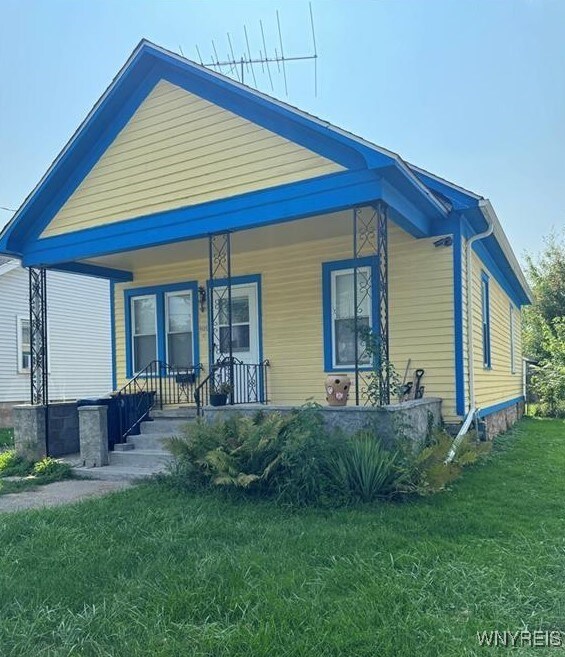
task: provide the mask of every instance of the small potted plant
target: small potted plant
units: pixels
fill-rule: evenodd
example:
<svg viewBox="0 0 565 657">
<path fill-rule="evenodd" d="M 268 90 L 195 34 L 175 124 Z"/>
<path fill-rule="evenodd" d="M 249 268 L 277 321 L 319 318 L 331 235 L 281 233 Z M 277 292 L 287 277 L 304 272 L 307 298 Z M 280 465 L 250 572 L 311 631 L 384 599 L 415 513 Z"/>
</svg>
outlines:
<svg viewBox="0 0 565 657">
<path fill-rule="evenodd" d="M 227 402 L 228 395 L 232 392 L 232 386 L 227 382 L 221 382 L 212 387 L 210 395 L 210 405 L 216 407 L 221 406 L 225 406 Z"/>
</svg>

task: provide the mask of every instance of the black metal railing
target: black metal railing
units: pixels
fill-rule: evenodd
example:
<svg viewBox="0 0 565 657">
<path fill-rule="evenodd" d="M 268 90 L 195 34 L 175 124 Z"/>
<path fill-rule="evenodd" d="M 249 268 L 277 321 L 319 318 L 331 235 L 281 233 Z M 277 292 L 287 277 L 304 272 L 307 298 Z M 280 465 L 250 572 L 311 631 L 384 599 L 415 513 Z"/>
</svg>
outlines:
<svg viewBox="0 0 565 657">
<path fill-rule="evenodd" d="M 268 404 L 268 369 L 270 365 L 268 359 L 256 364 L 245 363 L 236 358 L 225 357 L 214 364 L 210 369 L 210 373 L 200 383 L 194 392 L 198 415 L 202 415 L 202 408 L 207 405 L 223 405 L 227 403 L 231 405 L 257 403 Z M 219 403 L 215 400 L 219 399 Z"/>
<path fill-rule="evenodd" d="M 137 430 L 140 423 L 145 419 L 153 408 L 162 408 L 167 405 L 178 405 L 182 404 L 196 405 L 195 392 L 200 382 L 200 375 L 203 369 L 202 364 L 186 368 L 176 367 L 162 361 L 155 360 L 151 362 L 122 388 L 113 395 L 116 402 L 119 415 L 119 431 L 122 441 Z"/>
</svg>

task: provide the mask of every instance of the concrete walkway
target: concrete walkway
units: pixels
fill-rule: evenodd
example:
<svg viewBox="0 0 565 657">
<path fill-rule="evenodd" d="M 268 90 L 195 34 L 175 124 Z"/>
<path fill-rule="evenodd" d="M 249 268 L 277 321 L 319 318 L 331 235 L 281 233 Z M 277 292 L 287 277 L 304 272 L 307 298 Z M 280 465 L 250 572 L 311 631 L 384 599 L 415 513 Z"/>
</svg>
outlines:
<svg viewBox="0 0 565 657">
<path fill-rule="evenodd" d="M 40 486 L 34 490 L 4 495 L 0 495 L 0 513 L 57 506 L 82 500 L 93 497 L 98 497 L 114 491 L 123 490 L 132 484 L 128 481 L 111 481 L 71 479 Z"/>
</svg>

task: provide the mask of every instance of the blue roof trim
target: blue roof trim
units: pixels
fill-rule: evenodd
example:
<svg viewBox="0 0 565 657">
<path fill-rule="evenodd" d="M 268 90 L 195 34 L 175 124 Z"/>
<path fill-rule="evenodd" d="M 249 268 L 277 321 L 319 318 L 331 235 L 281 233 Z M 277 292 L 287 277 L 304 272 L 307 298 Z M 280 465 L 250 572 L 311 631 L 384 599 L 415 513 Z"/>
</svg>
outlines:
<svg viewBox="0 0 565 657">
<path fill-rule="evenodd" d="M 131 282 L 134 278 L 133 273 L 128 271 L 104 267 L 83 263 L 78 263 L 71 262 L 69 263 L 61 263 L 51 268 L 56 270 L 106 279 L 116 282 Z"/>
<path fill-rule="evenodd" d="M 393 185 L 400 185 L 403 193 L 421 216 L 441 217 L 446 215 L 445 208 L 427 189 L 401 160 L 311 117 L 255 92 L 143 40 L 100 101 L 85 120 L 44 178 L 14 217 L 0 238 L 0 251 L 22 256 L 28 251 L 27 244 L 37 239 L 56 213 L 73 192 L 159 80 L 163 79 L 241 116 L 352 170 L 380 169 Z"/>
<path fill-rule="evenodd" d="M 227 230 L 239 230 L 302 218 L 312 215 L 341 210 L 357 204 L 376 202 L 381 196 L 381 187 L 378 175 L 370 169 L 356 172 L 343 172 L 224 199 L 153 214 L 61 235 L 37 240 L 23 256 L 24 266 L 47 266 L 72 259 L 82 259 L 202 237 L 212 233 Z"/>
</svg>

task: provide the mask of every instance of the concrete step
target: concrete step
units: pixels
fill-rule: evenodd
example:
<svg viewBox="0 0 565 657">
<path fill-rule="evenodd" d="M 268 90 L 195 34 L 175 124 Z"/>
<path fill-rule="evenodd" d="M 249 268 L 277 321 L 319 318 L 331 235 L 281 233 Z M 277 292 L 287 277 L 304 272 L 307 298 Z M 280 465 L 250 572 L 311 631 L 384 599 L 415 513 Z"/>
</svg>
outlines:
<svg viewBox="0 0 565 657">
<path fill-rule="evenodd" d="M 114 445 L 114 450 L 117 451 L 126 451 L 134 449 L 134 445 L 129 443 L 118 443 Z"/>
<path fill-rule="evenodd" d="M 187 425 L 190 421 L 189 419 L 156 419 L 152 421 L 141 422 L 140 429 L 141 434 L 168 434 L 169 436 L 176 435 L 182 435 Z"/>
<path fill-rule="evenodd" d="M 94 479 L 112 481 L 135 481 L 147 478 L 164 470 L 165 466 L 161 465 L 151 468 L 145 468 L 117 465 L 110 465 L 106 466 L 93 468 L 77 467 L 72 468 L 73 474 L 80 478 Z"/>
<path fill-rule="evenodd" d="M 168 419 L 193 419 L 197 417 L 196 407 L 190 406 L 180 406 L 178 407 L 167 407 L 162 410 L 156 409 L 151 410 L 150 416 L 155 419 L 167 418 Z"/>
<path fill-rule="evenodd" d="M 167 433 L 159 434 L 161 433 L 151 433 L 147 434 L 143 434 L 128 437 L 127 444 L 136 449 L 149 449 L 166 450 L 164 443 L 167 439 L 171 438 L 171 434 Z"/>
<path fill-rule="evenodd" d="M 115 465 L 139 468 L 151 468 L 155 469 L 164 466 L 172 460 L 172 455 L 162 449 L 132 449 L 134 450 L 124 452 L 114 451 L 109 454 L 110 465 Z"/>
</svg>

